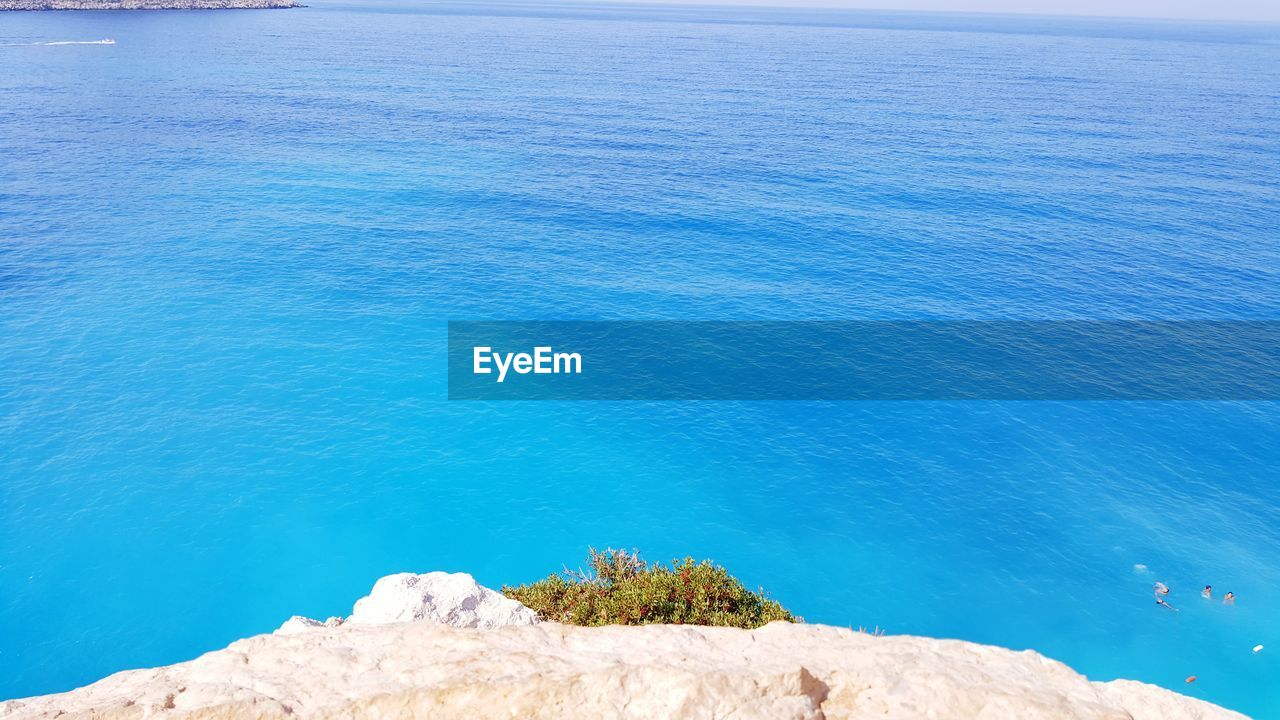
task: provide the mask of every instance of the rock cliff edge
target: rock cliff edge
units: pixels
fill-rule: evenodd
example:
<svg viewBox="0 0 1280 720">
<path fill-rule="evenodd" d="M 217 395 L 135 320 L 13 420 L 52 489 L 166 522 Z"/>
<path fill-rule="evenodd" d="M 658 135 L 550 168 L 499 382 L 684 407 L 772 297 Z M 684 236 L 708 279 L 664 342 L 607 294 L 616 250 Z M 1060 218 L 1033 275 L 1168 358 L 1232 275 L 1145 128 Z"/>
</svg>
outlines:
<svg viewBox="0 0 1280 720">
<path fill-rule="evenodd" d="M 287 718 L 735 718 L 742 720 L 923 719 L 1241 720 L 1244 716 L 1154 686 L 1128 681 L 1093 683 L 1064 665 L 1036 654 L 962 642 L 903 636 L 878 637 L 831 626 L 774 623 L 756 630 L 668 625 L 586 628 L 537 621 L 528 609 L 476 584 L 469 576 L 433 573 L 385 577 L 347 621 L 318 622 L 293 617 L 277 633 L 250 638 L 187 662 L 162 668 L 121 672 L 78 691 L 0 703 L 0 718 Z"/>
</svg>

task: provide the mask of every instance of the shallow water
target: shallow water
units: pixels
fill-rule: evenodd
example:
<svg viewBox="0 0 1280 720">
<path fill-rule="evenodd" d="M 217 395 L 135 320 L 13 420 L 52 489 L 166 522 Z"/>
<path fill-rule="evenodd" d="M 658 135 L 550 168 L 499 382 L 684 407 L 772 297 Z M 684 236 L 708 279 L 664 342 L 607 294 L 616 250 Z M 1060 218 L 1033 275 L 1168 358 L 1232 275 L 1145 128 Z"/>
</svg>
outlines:
<svg viewBox="0 0 1280 720">
<path fill-rule="evenodd" d="M 579 558 L 588 545 L 636 546 L 651 557 L 712 556 L 810 620 L 1035 648 L 1098 679 L 1140 678 L 1262 716 L 1280 714 L 1280 487 L 1280 410 L 1275 403 L 446 403 L 445 320 L 487 318 L 1280 318 L 1280 27 L 948 15 L 476 5 L 317 5 L 287 12 L 0 13 L 0 691 L 0 698 L 64 690 L 120 669 L 174 662 L 276 626 L 291 614 L 341 615 L 382 573 L 465 569 L 490 586 L 535 579 Z M 1171 585 L 1177 614 L 1155 608 L 1149 589 L 1157 578 Z M 1238 593 L 1236 608 L 1200 601 L 1198 587 Z M 116 45 L 13 45 L 109 39 Z"/>
</svg>

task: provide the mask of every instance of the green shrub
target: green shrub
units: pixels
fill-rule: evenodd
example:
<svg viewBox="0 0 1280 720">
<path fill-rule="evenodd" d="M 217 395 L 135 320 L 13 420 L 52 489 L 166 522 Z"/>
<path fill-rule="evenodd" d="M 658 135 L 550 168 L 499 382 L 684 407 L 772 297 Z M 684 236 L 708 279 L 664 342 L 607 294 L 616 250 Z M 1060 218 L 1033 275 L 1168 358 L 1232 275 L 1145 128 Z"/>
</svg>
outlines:
<svg viewBox="0 0 1280 720">
<path fill-rule="evenodd" d="M 590 548 L 587 571 L 568 571 L 528 585 L 502 588 L 503 593 L 537 612 L 542 619 L 575 625 L 594 626 L 617 624 L 688 624 L 755 628 L 776 620 L 803 622 L 773 600 L 766 598 L 763 591 L 752 592 L 723 568 L 708 561 L 696 562 L 691 558 L 673 561 L 670 566 L 644 562 L 637 553 L 610 549 L 601 552 Z"/>
</svg>

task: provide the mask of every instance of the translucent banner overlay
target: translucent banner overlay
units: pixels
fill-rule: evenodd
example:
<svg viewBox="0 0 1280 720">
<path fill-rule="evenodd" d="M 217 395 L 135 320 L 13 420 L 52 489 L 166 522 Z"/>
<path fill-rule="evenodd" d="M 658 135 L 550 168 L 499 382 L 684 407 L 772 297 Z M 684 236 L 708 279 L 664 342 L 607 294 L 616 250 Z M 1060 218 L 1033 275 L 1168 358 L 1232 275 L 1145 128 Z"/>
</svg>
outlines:
<svg viewBox="0 0 1280 720">
<path fill-rule="evenodd" d="M 1280 400 L 1280 321 L 537 321 L 454 321 L 449 323 L 448 387 L 450 400 Z"/>
</svg>

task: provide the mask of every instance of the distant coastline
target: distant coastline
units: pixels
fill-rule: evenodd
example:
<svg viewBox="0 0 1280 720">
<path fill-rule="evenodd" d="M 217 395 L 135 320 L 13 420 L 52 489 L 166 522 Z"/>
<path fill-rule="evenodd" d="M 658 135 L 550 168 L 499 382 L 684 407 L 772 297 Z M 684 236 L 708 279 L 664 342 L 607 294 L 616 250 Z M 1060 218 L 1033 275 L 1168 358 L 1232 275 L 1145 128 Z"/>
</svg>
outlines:
<svg viewBox="0 0 1280 720">
<path fill-rule="evenodd" d="M 88 10 L 143 10 L 194 9 L 266 9 L 303 7 L 293 0 L 0 0 L 0 11 Z"/>
</svg>

